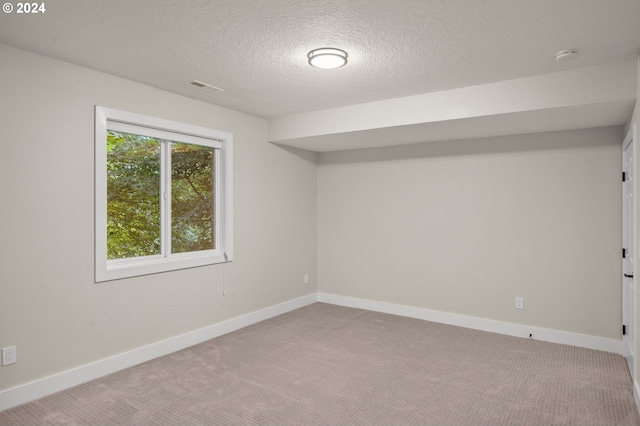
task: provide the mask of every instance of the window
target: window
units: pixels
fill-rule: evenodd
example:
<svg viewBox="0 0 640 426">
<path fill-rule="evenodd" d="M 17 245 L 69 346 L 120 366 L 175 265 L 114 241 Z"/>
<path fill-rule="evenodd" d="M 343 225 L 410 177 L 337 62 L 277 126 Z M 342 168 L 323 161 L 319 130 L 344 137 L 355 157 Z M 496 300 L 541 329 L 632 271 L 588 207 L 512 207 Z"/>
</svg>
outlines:
<svg viewBox="0 0 640 426">
<path fill-rule="evenodd" d="M 96 282 L 224 262 L 232 259 L 232 135 L 224 132 L 96 106 L 96 251 Z"/>
</svg>

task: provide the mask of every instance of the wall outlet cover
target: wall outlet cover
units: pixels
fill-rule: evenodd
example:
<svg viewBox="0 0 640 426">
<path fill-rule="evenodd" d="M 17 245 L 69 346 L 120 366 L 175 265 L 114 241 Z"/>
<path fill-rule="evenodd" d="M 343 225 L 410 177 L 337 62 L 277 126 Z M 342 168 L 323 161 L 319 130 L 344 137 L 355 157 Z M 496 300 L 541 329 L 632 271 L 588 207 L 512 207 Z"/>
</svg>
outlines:
<svg viewBox="0 0 640 426">
<path fill-rule="evenodd" d="M 522 297 L 516 297 L 515 301 L 515 305 L 516 309 L 523 309 L 524 307 L 524 301 Z"/>
<path fill-rule="evenodd" d="M 2 349 L 2 366 L 5 366 L 16 363 L 16 346 L 11 346 Z"/>
</svg>

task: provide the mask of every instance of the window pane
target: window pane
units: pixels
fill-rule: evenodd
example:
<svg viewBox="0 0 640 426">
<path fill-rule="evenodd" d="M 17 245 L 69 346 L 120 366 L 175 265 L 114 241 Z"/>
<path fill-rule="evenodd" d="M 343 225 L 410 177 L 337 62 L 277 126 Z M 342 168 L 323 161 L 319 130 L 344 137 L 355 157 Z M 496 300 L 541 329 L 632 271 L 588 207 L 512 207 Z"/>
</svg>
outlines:
<svg viewBox="0 0 640 426">
<path fill-rule="evenodd" d="M 160 254 L 160 141 L 154 138 L 121 132 L 107 131 L 107 259 L 117 259 Z"/>
<path fill-rule="evenodd" d="M 214 158 L 215 152 L 214 148 L 184 143 L 175 142 L 171 144 L 172 226 L 172 253 L 182 253 L 195 251 L 215 249 L 214 222 Z"/>
</svg>

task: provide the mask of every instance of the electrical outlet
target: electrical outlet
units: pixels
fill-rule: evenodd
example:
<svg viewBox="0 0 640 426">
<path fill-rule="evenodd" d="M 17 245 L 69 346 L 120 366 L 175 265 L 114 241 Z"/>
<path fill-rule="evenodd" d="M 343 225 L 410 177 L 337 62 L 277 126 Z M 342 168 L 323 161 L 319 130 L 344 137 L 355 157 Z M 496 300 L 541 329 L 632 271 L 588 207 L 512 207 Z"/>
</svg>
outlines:
<svg viewBox="0 0 640 426">
<path fill-rule="evenodd" d="M 522 297 L 516 297 L 515 300 L 515 308 L 518 309 L 524 309 L 524 301 Z"/>
<path fill-rule="evenodd" d="M 2 366 L 5 366 L 16 363 L 16 345 L 8 347 L 2 349 Z"/>
<path fill-rule="evenodd" d="M 309 284 L 309 277 L 308 275 L 304 275 L 304 284 Z"/>
</svg>

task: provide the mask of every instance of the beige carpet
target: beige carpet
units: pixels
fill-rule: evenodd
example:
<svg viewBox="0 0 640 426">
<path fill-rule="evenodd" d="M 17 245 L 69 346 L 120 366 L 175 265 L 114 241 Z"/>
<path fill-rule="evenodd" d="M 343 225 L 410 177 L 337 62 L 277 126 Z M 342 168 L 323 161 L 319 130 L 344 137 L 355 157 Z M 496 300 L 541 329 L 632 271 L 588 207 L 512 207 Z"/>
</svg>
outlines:
<svg viewBox="0 0 640 426">
<path fill-rule="evenodd" d="M 317 303 L 184 350 L 0 413 L 0 425 L 224 425 L 249 424 L 272 425 L 640 425 L 640 419 L 633 400 L 631 382 L 623 357 L 610 353 L 495 334 L 372 312 Z"/>
</svg>

